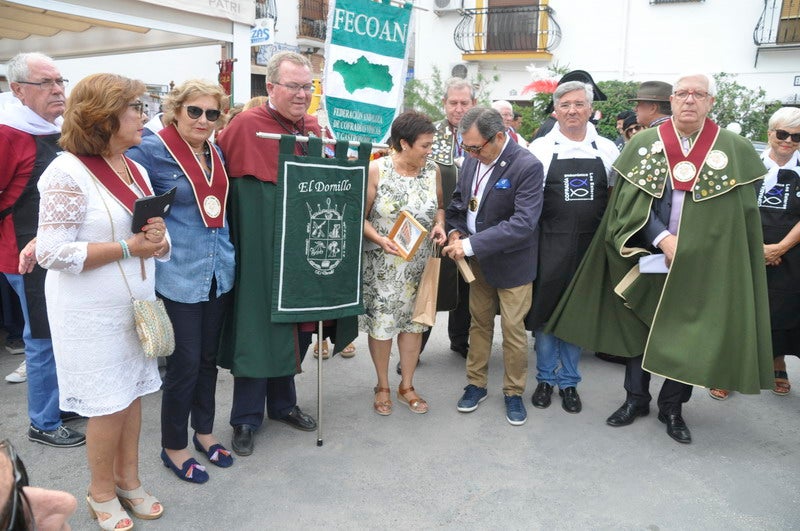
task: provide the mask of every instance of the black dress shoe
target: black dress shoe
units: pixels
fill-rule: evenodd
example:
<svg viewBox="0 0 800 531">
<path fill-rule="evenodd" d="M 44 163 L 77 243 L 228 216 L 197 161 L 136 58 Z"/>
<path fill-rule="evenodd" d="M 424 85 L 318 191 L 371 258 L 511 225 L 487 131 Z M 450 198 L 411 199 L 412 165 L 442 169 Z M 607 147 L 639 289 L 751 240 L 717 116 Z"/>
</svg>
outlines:
<svg viewBox="0 0 800 531">
<path fill-rule="evenodd" d="M 540 382 L 537 386 L 532 396 L 532 404 L 537 408 L 543 409 L 549 407 L 551 403 L 551 395 L 554 387 L 546 382 Z"/>
<path fill-rule="evenodd" d="M 240 456 L 248 456 L 252 454 L 254 446 L 253 439 L 254 435 L 254 431 L 252 427 L 248 425 L 235 425 L 231 446 L 235 453 Z"/>
<path fill-rule="evenodd" d="M 627 401 L 609 417 L 607 418 L 606 423 L 611 426 L 616 427 L 626 426 L 632 423 L 636 417 L 643 416 L 647 416 L 649 413 L 649 406 L 640 406 L 633 402 Z"/>
<path fill-rule="evenodd" d="M 677 442 L 686 444 L 691 443 L 691 432 L 680 414 L 670 414 L 666 415 L 660 412 L 658 415 L 658 420 L 666 424 L 667 428 L 666 430 L 668 435 Z"/>
<path fill-rule="evenodd" d="M 462 357 L 466 359 L 468 354 L 468 345 L 466 344 L 459 344 L 451 343 L 450 348 L 453 351 L 459 353 Z"/>
<path fill-rule="evenodd" d="M 571 386 L 564 389 L 559 389 L 559 394 L 562 398 L 562 408 L 569 413 L 579 413 L 583 407 L 575 386 Z"/>
<path fill-rule="evenodd" d="M 62 411 L 60 414 L 60 418 L 62 422 L 65 422 L 75 420 L 80 420 L 88 418 L 74 412 L 66 412 Z"/>
<path fill-rule="evenodd" d="M 314 431 L 317 427 L 315 419 L 309 415 L 304 413 L 296 404 L 287 416 L 276 419 L 302 431 Z"/>
</svg>

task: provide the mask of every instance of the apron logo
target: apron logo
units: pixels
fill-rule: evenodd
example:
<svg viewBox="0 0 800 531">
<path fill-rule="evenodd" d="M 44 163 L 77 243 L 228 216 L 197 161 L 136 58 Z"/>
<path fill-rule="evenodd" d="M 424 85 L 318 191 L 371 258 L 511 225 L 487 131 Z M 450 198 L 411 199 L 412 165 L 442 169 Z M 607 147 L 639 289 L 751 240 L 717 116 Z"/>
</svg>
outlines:
<svg viewBox="0 0 800 531">
<path fill-rule="evenodd" d="M 762 184 L 759 194 L 758 203 L 760 207 L 771 208 L 779 210 L 786 210 L 787 208 L 789 193 L 789 184 L 777 184 L 768 191 L 765 190 L 765 186 Z"/>
<path fill-rule="evenodd" d="M 594 201 L 594 178 L 593 173 L 582 173 L 580 174 L 565 174 L 563 179 L 564 185 L 564 201 Z"/>
<path fill-rule="evenodd" d="M 307 226 L 306 251 L 306 258 L 308 262 L 315 270 L 316 274 L 325 276 L 333 274 L 336 268 L 345 256 L 346 238 L 346 226 L 343 220 L 344 206 L 341 213 L 335 207 L 331 207 L 331 198 L 326 198 L 326 207 L 322 207 L 317 203 L 317 211 L 313 213 L 311 205 L 306 203 L 309 214 L 309 220 Z"/>
</svg>

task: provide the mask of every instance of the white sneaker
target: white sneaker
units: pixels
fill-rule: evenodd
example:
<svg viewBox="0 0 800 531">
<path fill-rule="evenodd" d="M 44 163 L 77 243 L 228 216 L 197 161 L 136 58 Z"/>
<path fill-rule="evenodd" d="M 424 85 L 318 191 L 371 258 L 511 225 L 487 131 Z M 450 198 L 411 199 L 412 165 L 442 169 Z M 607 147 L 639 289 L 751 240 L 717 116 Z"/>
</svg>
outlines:
<svg viewBox="0 0 800 531">
<path fill-rule="evenodd" d="M 4 378 L 6 381 L 12 383 L 21 383 L 26 382 L 27 378 L 26 363 L 24 360 L 18 367 L 18 368 Z"/>
</svg>

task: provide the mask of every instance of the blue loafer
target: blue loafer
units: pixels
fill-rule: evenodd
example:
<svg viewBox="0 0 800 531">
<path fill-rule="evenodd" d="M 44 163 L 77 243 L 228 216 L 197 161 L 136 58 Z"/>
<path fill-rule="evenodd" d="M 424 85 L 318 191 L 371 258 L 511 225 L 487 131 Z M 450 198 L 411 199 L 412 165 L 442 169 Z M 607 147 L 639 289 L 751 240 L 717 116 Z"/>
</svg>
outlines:
<svg viewBox="0 0 800 531">
<path fill-rule="evenodd" d="M 229 451 L 220 444 L 213 444 L 208 450 L 204 449 L 195 434 L 193 437 L 193 443 L 197 451 L 204 453 L 211 463 L 219 467 L 224 468 L 230 467 L 233 463 L 234 460 Z"/>
<path fill-rule="evenodd" d="M 181 468 L 178 468 L 169 458 L 164 449 L 162 449 L 161 456 L 164 466 L 172 470 L 179 479 L 189 482 L 199 484 L 207 482 L 209 477 L 204 467 L 197 462 L 193 457 L 184 462 Z"/>
</svg>

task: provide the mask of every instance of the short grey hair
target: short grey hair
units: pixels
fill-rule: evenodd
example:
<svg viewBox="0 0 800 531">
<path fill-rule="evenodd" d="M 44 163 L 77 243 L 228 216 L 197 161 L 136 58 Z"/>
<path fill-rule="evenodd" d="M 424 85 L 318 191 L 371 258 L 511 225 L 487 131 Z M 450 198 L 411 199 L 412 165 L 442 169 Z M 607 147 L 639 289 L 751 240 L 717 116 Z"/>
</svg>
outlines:
<svg viewBox="0 0 800 531">
<path fill-rule="evenodd" d="M 790 107 L 782 107 L 773 113 L 768 122 L 768 129 L 773 130 L 782 127 L 790 128 L 791 129 L 800 128 L 800 108 Z"/>
<path fill-rule="evenodd" d="M 683 73 L 679 75 L 676 79 L 674 83 L 672 83 L 673 87 L 673 94 L 677 89 L 677 85 L 683 80 L 687 78 L 694 77 L 702 77 L 706 79 L 708 88 L 708 92 L 710 96 L 715 97 L 716 95 L 716 82 L 712 75 L 700 72 L 696 72 L 694 73 Z"/>
<path fill-rule="evenodd" d="M 443 99 L 446 100 L 451 89 L 457 89 L 468 88 L 470 91 L 470 97 L 473 101 L 477 98 L 476 89 L 474 85 L 465 79 L 457 77 L 451 77 L 445 81 L 444 86 L 444 94 Z"/>
<path fill-rule="evenodd" d="M 462 135 L 474 125 L 481 136 L 484 140 L 490 140 L 499 132 L 505 132 L 506 128 L 502 117 L 498 111 L 494 109 L 483 107 L 474 107 L 464 114 L 459 125 L 459 130 Z"/>
<path fill-rule="evenodd" d="M 578 81 L 569 81 L 557 86 L 553 94 L 553 103 L 555 107 L 557 107 L 561 98 L 566 94 L 578 90 L 584 90 L 586 95 L 587 101 L 590 107 L 593 103 L 594 93 L 593 88 L 591 84 Z"/>
<path fill-rule="evenodd" d="M 272 83 L 280 83 L 279 68 L 282 63 L 286 61 L 291 62 L 309 69 L 309 71 L 313 71 L 311 63 L 307 57 L 298 53 L 290 51 L 281 51 L 272 56 L 268 62 L 266 69 L 266 81 Z"/>
<path fill-rule="evenodd" d="M 7 71 L 6 75 L 9 82 L 13 82 L 28 81 L 29 73 L 29 61 L 39 61 L 54 64 L 54 60 L 50 57 L 44 54 L 37 52 L 27 52 L 25 53 L 20 53 L 11 58 L 7 64 Z"/>
<path fill-rule="evenodd" d="M 497 100 L 492 103 L 491 107 L 496 110 L 500 112 L 507 110 L 513 112 L 513 107 L 511 103 L 505 100 Z"/>
</svg>

